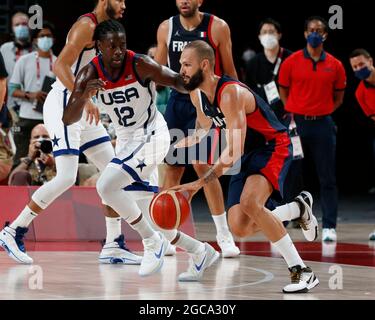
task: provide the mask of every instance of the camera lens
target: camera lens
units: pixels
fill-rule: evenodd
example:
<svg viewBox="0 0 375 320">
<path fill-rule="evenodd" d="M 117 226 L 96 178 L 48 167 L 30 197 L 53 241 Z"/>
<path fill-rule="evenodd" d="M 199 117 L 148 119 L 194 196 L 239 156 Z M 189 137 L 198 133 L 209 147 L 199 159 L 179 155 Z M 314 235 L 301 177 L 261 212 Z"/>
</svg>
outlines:
<svg viewBox="0 0 375 320">
<path fill-rule="evenodd" d="M 52 152 L 53 148 L 52 146 L 52 142 L 49 140 L 43 140 L 40 145 L 40 149 L 43 153 L 48 154 Z"/>
</svg>

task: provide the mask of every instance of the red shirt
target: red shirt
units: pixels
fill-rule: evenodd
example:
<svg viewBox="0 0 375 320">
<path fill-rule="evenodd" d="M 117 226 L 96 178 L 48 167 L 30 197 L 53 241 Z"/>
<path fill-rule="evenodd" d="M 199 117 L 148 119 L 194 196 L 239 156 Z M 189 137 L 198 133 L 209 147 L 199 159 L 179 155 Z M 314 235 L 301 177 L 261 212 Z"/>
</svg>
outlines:
<svg viewBox="0 0 375 320">
<path fill-rule="evenodd" d="M 366 116 L 370 117 L 375 116 L 375 86 L 370 84 L 369 83 L 365 81 L 361 81 L 356 91 L 356 97 L 361 107 L 366 115 Z"/>
<path fill-rule="evenodd" d="M 285 108 L 286 111 L 298 114 L 312 116 L 317 116 L 328 115 L 332 113 L 334 109 L 334 92 L 345 90 L 346 84 L 346 77 L 345 70 L 341 62 L 330 54 L 323 51 L 319 61 L 315 62 L 311 57 L 306 48 L 296 52 L 286 59 L 281 66 L 278 83 L 282 87 L 289 88 L 289 94 Z"/>
</svg>

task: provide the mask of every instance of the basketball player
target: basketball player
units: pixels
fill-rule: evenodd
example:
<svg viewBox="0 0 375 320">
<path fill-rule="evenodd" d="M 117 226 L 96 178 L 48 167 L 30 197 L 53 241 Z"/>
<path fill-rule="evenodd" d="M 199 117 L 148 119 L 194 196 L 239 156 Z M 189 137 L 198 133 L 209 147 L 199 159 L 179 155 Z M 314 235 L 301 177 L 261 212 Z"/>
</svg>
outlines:
<svg viewBox="0 0 375 320">
<path fill-rule="evenodd" d="M 149 223 L 148 210 L 142 211 L 136 202 L 137 196 L 136 191 L 148 192 L 150 199 L 157 190 L 157 165 L 162 162 L 169 149 L 170 139 L 168 128 L 163 117 L 154 104 L 155 93 L 151 88 L 151 80 L 160 85 L 172 87 L 177 90 L 187 93 L 182 77 L 168 68 L 160 65 L 146 55 L 139 55 L 127 49 L 126 44 L 125 30 L 120 23 L 114 20 L 107 20 L 98 25 L 93 36 L 101 53 L 81 70 L 77 77 L 74 89 L 64 113 L 63 120 L 67 126 L 81 119 L 84 106 L 95 94 L 99 104 L 109 115 L 115 127 L 117 139 L 116 146 L 116 155 L 106 167 L 97 183 L 97 190 L 102 199 L 107 203 L 127 221 L 131 227 L 139 233 L 143 240 L 144 254 L 139 271 L 140 276 L 149 275 L 159 270 L 162 265 L 165 252 L 169 244 L 167 240 L 198 257 L 198 272 L 193 274 L 188 273 L 180 275 L 179 280 L 184 281 L 195 281 L 200 279 L 204 270 L 218 259 L 219 253 L 209 244 L 200 242 L 182 233 L 163 231 L 167 239 Z"/>
<path fill-rule="evenodd" d="M 215 73 L 219 75 L 223 72 L 237 79 L 237 74 L 233 63 L 230 30 L 225 21 L 211 14 L 200 12 L 199 8 L 204 0 L 176 0 L 176 4 L 179 14 L 168 19 L 160 24 L 157 34 L 157 51 L 154 59 L 161 64 L 167 65 L 177 73 L 180 69 L 179 61 L 182 49 L 186 43 L 199 39 L 204 41 L 214 48 L 216 62 Z M 216 179 L 204 186 L 204 191 L 217 231 L 217 241 L 221 249 L 223 257 L 234 257 L 240 255 L 240 250 L 235 244 L 231 233 L 228 228 L 222 189 L 219 181 Z M 189 129 L 195 129 L 196 111 L 190 100 L 189 96 L 172 90 L 164 116 L 170 129 L 181 129 L 186 137 Z M 163 189 L 167 189 L 180 183 L 187 163 L 187 159 L 177 159 L 177 164 L 172 162 L 173 145 L 166 159 L 166 168 Z M 210 157 L 203 155 L 199 155 L 198 159 L 201 163 L 192 164 L 198 176 L 202 177 L 209 169 Z M 195 150 L 187 149 L 182 154 L 198 154 Z M 208 150 L 208 156 L 216 150 Z"/>
<path fill-rule="evenodd" d="M 53 140 L 53 153 L 55 158 L 57 174 L 55 178 L 41 187 L 33 194 L 32 199 L 12 224 L 7 223 L 5 227 L 0 233 L 0 244 L 8 253 L 10 257 L 21 263 L 29 264 L 33 262 L 32 258 L 27 255 L 22 241 L 30 223 L 59 196 L 75 183 L 78 169 L 78 156 L 81 151 L 102 171 L 114 156 L 114 151 L 107 133 L 102 124 L 98 124 L 99 118 L 99 111 L 92 101 L 88 101 L 85 106 L 86 110 L 80 122 L 68 127 L 61 121 L 63 111 L 74 85 L 75 77 L 79 71 L 95 56 L 96 52 L 92 39 L 95 28 L 99 22 L 112 18 L 118 19 L 122 17 L 125 7 L 125 0 L 97 0 L 94 12 L 82 15 L 69 31 L 66 44 L 54 65 L 54 69 L 57 79 L 44 104 L 44 121 L 50 136 Z M 124 243 L 124 237 L 121 233 L 121 218 L 111 209 L 107 207 L 106 218 L 107 235 L 105 244 L 99 256 L 99 262 L 106 263 L 140 264 L 141 257 L 129 252 Z M 91 122 L 96 118 L 96 124 Z"/>
<path fill-rule="evenodd" d="M 212 48 L 206 43 L 202 41 L 194 41 L 186 46 L 181 55 L 181 73 L 185 81 L 185 88 L 191 92 L 190 96 L 197 110 L 197 127 L 203 130 L 197 130 L 195 134 L 180 142 L 177 146 L 189 146 L 201 140 L 203 133 L 210 129 L 213 123 L 226 132 L 227 146 L 214 166 L 201 178 L 194 182 L 174 188 L 183 191 L 189 191 L 193 194 L 206 184 L 224 174 L 236 161 L 241 159 L 241 171 L 236 175 L 232 176 L 229 189 L 229 203 L 235 204 L 229 210 L 229 224 L 234 234 L 242 237 L 250 235 L 255 231 L 261 230 L 285 259 L 290 270 L 292 283 L 284 287 L 283 291 L 287 293 L 306 292 L 316 286 L 319 282 L 311 269 L 304 264 L 285 229 L 281 221 L 270 212 L 265 206 L 268 199 L 273 195 L 282 197 L 284 180 L 291 161 L 291 143 L 286 129 L 277 119 L 270 107 L 258 96 L 242 83 L 227 76 L 218 77 L 214 73 L 215 56 Z M 246 138 L 250 139 L 255 133 L 263 137 L 264 145 L 252 150 L 244 152 Z M 303 218 L 308 226 L 312 225 L 313 217 L 311 211 Z M 299 210 L 295 210 L 293 218 L 298 218 L 300 214 Z"/>
</svg>

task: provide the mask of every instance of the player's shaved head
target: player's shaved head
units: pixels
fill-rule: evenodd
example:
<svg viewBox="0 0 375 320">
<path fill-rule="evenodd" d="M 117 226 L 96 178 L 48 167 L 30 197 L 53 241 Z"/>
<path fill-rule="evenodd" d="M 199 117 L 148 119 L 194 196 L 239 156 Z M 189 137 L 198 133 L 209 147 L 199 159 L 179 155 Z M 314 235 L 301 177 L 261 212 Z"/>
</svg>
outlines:
<svg viewBox="0 0 375 320">
<path fill-rule="evenodd" d="M 207 59 L 212 67 L 214 67 L 215 63 L 215 56 L 214 52 L 212 48 L 209 44 L 204 41 L 200 40 L 196 40 L 187 44 L 184 50 L 188 50 L 189 49 L 194 50 L 195 53 L 199 61 L 200 62 L 206 59 Z"/>
</svg>

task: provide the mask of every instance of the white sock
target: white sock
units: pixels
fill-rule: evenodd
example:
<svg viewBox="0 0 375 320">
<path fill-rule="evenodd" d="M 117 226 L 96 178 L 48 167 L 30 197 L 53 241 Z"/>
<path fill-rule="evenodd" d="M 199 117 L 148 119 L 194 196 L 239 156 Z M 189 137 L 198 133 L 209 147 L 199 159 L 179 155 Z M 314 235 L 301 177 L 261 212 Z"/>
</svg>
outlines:
<svg viewBox="0 0 375 320">
<path fill-rule="evenodd" d="M 296 249 L 288 233 L 283 238 L 278 241 L 273 243 L 273 244 L 277 250 L 278 250 L 285 260 L 289 268 L 294 266 L 299 265 L 303 268 L 307 267 L 306 266 L 303 262 Z"/>
<path fill-rule="evenodd" d="M 142 238 L 143 239 L 150 238 L 154 238 L 154 236 L 158 237 L 158 235 L 152 228 L 148 222 L 147 219 L 142 216 L 141 220 L 135 224 L 133 225 L 129 223 L 130 226 L 139 233 Z M 158 239 L 160 238 L 156 238 L 154 239 Z"/>
<path fill-rule="evenodd" d="M 106 240 L 106 244 L 113 242 L 117 238 L 121 235 L 121 218 L 117 217 L 105 217 L 106 223 L 106 233 L 107 231 Z"/>
<path fill-rule="evenodd" d="M 292 202 L 278 207 L 272 211 L 272 214 L 277 217 L 283 222 L 286 221 L 290 221 L 296 219 L 300 217 L 300 208 L 297 202 Z"/>
<path fill-rule="evenodd" d="M 176 246 L 181 248 L 185 250 L 189 253 L 195 253 L 202 252 L 205 248 L 204 244 L 201 242 L 181 232 L 179 232 L 180 236 L 178 240 L 175 244 Z"/>
<path fill-rule="evenodd" d="M 216 228 L 217 232 L 217 234 L 224 234 L 229 232 L 229 230 L 227 220 L 226 212 L 222 213 L 224 214 L 218 215 L 212 215 Z"/>
<path fill-rule="evenodd" d="M 37 217 L 37 214 L 31 210 L 27 205 L 16 219 L 10 226 L 12 229 L 16 229 L 18 227 L 28 227 L 33 220 L 33 219 Z"/>
</svg>

